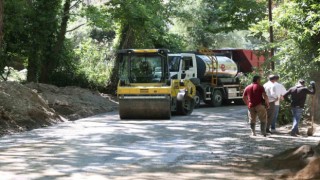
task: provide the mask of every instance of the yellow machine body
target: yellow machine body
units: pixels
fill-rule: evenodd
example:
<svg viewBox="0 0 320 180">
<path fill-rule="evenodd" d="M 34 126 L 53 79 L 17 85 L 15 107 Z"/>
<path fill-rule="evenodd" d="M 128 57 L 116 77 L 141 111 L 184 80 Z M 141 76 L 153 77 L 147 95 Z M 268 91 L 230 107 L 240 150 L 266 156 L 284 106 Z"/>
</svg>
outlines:
<svg viewBox="0 0 320 180">
<path fill-rule="evenodd" d="M 194 104 L 193 98 L 197 90 L 190 80 L 170 80 L 168 75 L 166 78 L 166 73 L 169 72 L 167 64 L 167 53 L 161 54 L 162 58 L 160 63 L 163 67 L 161 72 L 156 72 L 161 67 L 153 67 L 154 63 L 152 60 L 158 61 L 157 57 L 160 50 L 122 50 L 122 52 L 126 57 L 122 58 L 128 61 L 123 63 L 126 70 L 121 72 L 117 90 L 117 94 L 119 102 L 119 114 L 121 119 L 170 119 L 172 112 L 177 112 L 177 114 L 187 115 L 192 113 Z M 155 69 L 155 72 L 150 73 L 143 78 L 140 78 L 140 81 L 146 81 L 144 82 L 139 82 L 139 78 L 134 75 L 134 71 L 130 72 L 132 66 L 136 66 L 133 64 L 136 60 L 138 56 L 145 63 L 150 63 L 151 69 Z M 145 61 L 144 57 L 150 58 Z M 148 79 L 150 74 L 150 79 L 145 80 L 147 76 Z M 141 72 L 138 73 L 141 77 Z M 129 59 L 127 56 L 129 54 Z"/>
</svg>

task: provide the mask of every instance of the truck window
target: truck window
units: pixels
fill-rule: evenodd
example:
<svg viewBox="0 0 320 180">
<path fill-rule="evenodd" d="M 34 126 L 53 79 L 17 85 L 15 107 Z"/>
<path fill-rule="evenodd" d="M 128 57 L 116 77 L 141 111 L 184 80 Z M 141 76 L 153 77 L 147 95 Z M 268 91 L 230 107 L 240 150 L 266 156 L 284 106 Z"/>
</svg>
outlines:
<svg viewBox="0 0 320 180">
<path fill-rule="evenodd" d="M 170 72 L 179 72 L 179 69 L 181 57 L 179 56 L 170 56 L 169 59 L 169 68 Z"/>
<path fill-rule="evenodd" d="M 193 67 L 192 57 L 183 57 L 182 71 L 183 70 L 188 70 Z"/>
</svg>

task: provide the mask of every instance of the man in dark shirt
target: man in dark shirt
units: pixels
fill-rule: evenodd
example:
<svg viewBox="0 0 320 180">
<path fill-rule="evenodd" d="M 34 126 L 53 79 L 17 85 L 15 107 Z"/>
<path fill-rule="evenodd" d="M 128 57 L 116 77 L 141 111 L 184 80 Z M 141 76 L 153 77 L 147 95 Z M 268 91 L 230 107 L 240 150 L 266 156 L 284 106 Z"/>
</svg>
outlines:
<svg viewBox="0 0 320 180">
<path fill-rule="evenodd" d="M 306 87 L 305 86 L 305 81 L 303 80 L 299 80 L 296 86 L 293 87 L 288 90 L 284 95 L 285 100 L 290 101 L 288 97 L 291 96 L 291 109 L 293 117 L 293 125 L 291 131 L 291 135 L 293 136 L 297 136 L 298 132 L 298 128 L 299 122 L 301 118 L 303 111 L 304 106 L 306 99 L 307 94 L 315 94 L 316 90 L 315 87 L 315 83 L 314 81 L 310 82 L 311 87 L 312 85 L 312 90 L 310 90 Z"/>
<path fill-rule="evenodd" d="M 266 136 L 266 130 L 267 114 L 266 109 L 262 103 L 264 98 L 266 106 L 268 109 L 269 107 L 269 102 L 264 87 L 260 85 L 261 81 L 261 80 L 260 76 L 254 76 L 253 79 L 253 83 L 247 86 L 244 91 L 243 95 L 243 99 L 245 103 L 248 107 L 248 114 L 250 126 L 252 133 L 253 136 L 256 136 L 255 129 L 257 115 L 259 117 L 260 123 L 260 127 L 262 135 Z"/>
</svg>

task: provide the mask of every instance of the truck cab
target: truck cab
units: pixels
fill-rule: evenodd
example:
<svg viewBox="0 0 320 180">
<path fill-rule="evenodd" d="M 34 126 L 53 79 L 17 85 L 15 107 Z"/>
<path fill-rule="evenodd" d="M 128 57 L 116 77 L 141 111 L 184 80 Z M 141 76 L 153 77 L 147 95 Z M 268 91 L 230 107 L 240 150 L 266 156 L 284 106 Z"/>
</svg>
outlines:
<svg viewBox="0 0 320 180">
<path fill-rule="evenodd" d="M 170 54 L 169 57 L 169 63 L 170 77 L 173 79 L 187 79 L 196 78 L 197 76 L 197 72 L 196 59 L 195 54 L 187 53 L 182 53 L 180 54 Z"/>
</svg>

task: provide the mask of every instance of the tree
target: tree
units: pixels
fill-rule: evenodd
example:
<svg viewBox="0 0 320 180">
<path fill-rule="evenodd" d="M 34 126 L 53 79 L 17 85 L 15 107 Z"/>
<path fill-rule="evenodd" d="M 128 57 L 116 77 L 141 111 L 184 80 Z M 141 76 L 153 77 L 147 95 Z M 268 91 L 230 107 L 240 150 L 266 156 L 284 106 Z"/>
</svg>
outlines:
<svg viewBox="0 0 320 180">
<path fill-rule="evenodd" d="M 226 33 L 232 32 L 236 30 L 247 30 L 250 24 L 257 22 L 265 17 L 266 5 L 266 1 L 246 0 L 241 1 L 235 0 L 210 0 L 194 1 L 188 0 L 180 12 L 180 16 L 176 18 L 180 24 L 180 28 L 185 28 L 186 35 L 188 38 L 188 44 L 191 44 L 190 48 L 202 48 L 200 47 L 213 48 L 220 42 L 216 39 L 221 39 L 221 37 L 226 35 Z"/>
<path fill-rule="evenodd" d="M 276 47 L 277 51 L 276 56 L 272 59 L 276 64 L 276 72 L 280 74 L 284 83 L 288 86 L 292 86 L 296 83 L 298 79 L 303 78 L 307 80 L 316 80 L 319 88 L 320 81 L 318 77 L 320 76 L 319 72 L 320 68 L 320 6 L 317 0 L 294 0 L 292 1 L 286 1 L 279 4 L 279 6 L 274 9 L 274 21 L 273 23 L 275 35 L 275 43 L 271 44 L 266 44 L 266 47 Z M 268 23 L 266 19 L 251 28 L 255 36 L 263 38 L 267 35 Z M 317 93 L 317 110 L 319 106 L 319 93 Z M 317 114 L 318 119 L 320 118 L 320 114 L 318 111 Z"/>
<path fill-rule="evenodd" d="M 29 23 L 26 30 L 29 31 L 30 47 L 33 47 L 28 50 L 28 68 L 27 81 L 32 82 L 38 82 L 41 74 L 43 78 L 43 73 L 46 73 L 40 71 L 47 71 L 42 68 L 44 64 L 48 63 L 50 55 L 51 54 L 56 41 L 57 32 L 59 19 L 57 18 L 61 5 L 61 0 L 54 0 L 50 1 L 32 1 L 29 5 L 32 10 L 28 17 Z"/>
<path fill-rule="evenodd" d="M 27 7 L 27 2 L 24 0 L 17 0 L 15 1 L 2 1 L 3 5 L 5 8 L 5 12 L 3 12 L 3 23 L 1 27 L 3 28 L 2 35 L 2 46 L 0 52 L 0 73 L 1 75 L 5 72 L 4 68 L 9 66 L 20 70 L 24 68 L 23 64 L 26 57 L 25 56 L 26 48 L 31 46 L 27 45 L 28 39 L 27 31 L 25 29 L 27 22 L 26 17 L 28 16 L 29 10 Z M 8 79 L 4 76 L 0 77 L 4 80 Z"/>
<path fill-rule="evenodd" d="M 55 67 L 56 69 L 59 63 L 59 60 L 62 48 L 63 48 L 65 37 L 67 31 L 67 27 L 68 21 L 70 17 L 70 12 L 71 0 L 66 0 L 64 4 L 60 26 L 55 38 L 54 39 L 52 43 L 54 44 L 49 47 L 53 49 L 49 50 L 47 58 L 42 61 L 41 66 L 41 71 L 40 76 L 39 78 L 40 82 L 46 83 L 50 83 L 50 76 L 54 73 Z"/>
<path fill-rule="evenodd" d="M 117 0 L 112 0 L 106 3 L 105 12 L 110 14 L 110 18 L 114 20 L 115 24 L 119 24 L 117 31 L 119 38 L 118 43 L 117 41 L 116 49 L 139 48 L 170 48 L 174 49 L 178 46 L 182 45 L 181 40 L 178 36 L 169 33 L 168 25 L 170 20 L 169 19 L 173 13 L 173 6 L 175 3 L 171 2 L 165 3 L 161 0 L 129 0 L 125 1 Z M 110 92 L 114 92 L 116 88 L 118 78 L 117 73 L 118 75 L 117 61 L 115 61 L 114 69 L 113 69 L 109 85 Z"/>
<path fill-rule="evenodd" d="M 167 25 L 170 15 L 170 11 L 168 14 L 167 6 L 160 0 L 130 0 L 126 1 L 116 0 L 110 0 L 106 5 L 106 10 L 114 21 L 119 24 L 118 34 L 120 36 L 118 44 L 118 48 L 151 48 L 156 46 L 154 45 L 162 46 L 165 42 L 164 36 L 168 33 Z"/>
<path fill-rule="evenodd" d="M 2 48 L 3 36 L 3 23 L 4 9 L 4 5 L 3 1 L 5 0 L 0 0 L 0 52 Z"/>
</svg>

